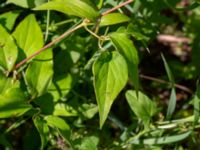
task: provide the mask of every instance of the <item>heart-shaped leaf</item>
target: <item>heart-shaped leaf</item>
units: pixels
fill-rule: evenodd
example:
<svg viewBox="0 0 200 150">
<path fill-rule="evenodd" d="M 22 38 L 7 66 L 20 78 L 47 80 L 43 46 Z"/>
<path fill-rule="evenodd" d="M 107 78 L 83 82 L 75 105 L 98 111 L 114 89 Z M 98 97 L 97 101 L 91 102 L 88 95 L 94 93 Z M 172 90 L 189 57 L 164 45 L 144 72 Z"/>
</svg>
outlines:
<svg viewBox="0 0 200 150">
<path fill-rule="evenodd" d="M 133 43 L 124 32 L 115 32 L 110 34 L 110 37 L 114 45 L 119 52 L 125 59 L 128 65 L 128 69 L 130 77 L 133 83 L 136 90 L 137 92 L 139 88 L 139 83 L 138 68 L 139 60 L 136 48 L 135 47 L 133 44 Z"/>
<path fill-rule="evenodd" d="M 108 52 L 104 52 L 95 62 L 93 66 L 94 84 L 95 92 L 99 110 L 100 118 L 100 127 L 101 129 L 107 117 L 110 110 L 112 104 L 117 96 L 124 87 L 126 84 L 128 77 L 128 72 L 127 65 L 124 59 L 118 52 L 114 52 L 110 53 Z"/>
</svg>

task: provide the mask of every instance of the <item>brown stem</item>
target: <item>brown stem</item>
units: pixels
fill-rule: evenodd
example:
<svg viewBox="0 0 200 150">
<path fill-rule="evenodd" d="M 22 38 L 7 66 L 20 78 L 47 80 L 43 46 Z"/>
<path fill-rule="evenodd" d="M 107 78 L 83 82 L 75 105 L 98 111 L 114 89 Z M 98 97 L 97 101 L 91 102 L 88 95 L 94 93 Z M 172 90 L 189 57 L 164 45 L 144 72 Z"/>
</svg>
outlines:
<svg viewBox="0 0 200 150">
<path fill-rule="evenodd" d="M 19 68 L 23 65 L 28 61 L 32 59 L 33 58 L 38 55 L 45 50 L 49 48 L 58 42 L 59 42 L 67 36 L 77 30 L 86 25 L 87 25 L 87 24 L 89 20 L 85 19 L 82 23 L 76 26 L 76 27 L 71 29 L 67 31 L 57 38 L 40 49 L 38 50 L 30 56 L 23 60 L 17 64 L 16 65 L 13 70 L 15 70 Z M 120 4 L 115 7 L 112 7 L 114 8 L 107 10 L 109 11 L 106 11 L 100 15 L 102 16 L 106 15 L 122 7 L 134 1 L 132 0 L 128 0 L 125 2 Z"/>
<path fill-rule="evenodd" d="M 132 0 L 128 0 L 120 4 L 115 7 L 113 7 L 113 8 L 106 11 L 101 14 L 103 16 L 104 16 L 122 7 L 134 1 Z"/>
<path fill-rule="evenodd" d="M 153 81 L 158 82 L 164 84 L 169 84 L 170 86 L 171 83 L 164 80 L 149 76 L 141 74 L 140 76 L 141 78 Z M 195 93 L 194 92 L 188 88 L 182 85 L 177 84 L 173 85 L 177 88 L 182 90 L 191 94 Z"/>
<path fill-rule="evenodd" d="M 157 36 L 158 41 L 162 42 L 173 43 L 189 43 L 190 41 L 190 39 L 185 37 L 179 37 L 172 35 L 167 35 L 161 34 Z"/>
<path fill-rule="evenodd" d="M 15 70 L 22 66 L 24 64 L 28 61 L 32 59 L 33 58 L 38 55 L 45 50 L 49 48 L 58 42 L 59 42 L 67 36 L 75 31 L 79 29 L 85 25 L 85 24 L 84 20 L 82 23 L 71 29 L 65 32 L 60 36 L 49 43 L 45 45 L 45 46 L 38 50 L 30 56 L 23 60 L 17 64 L 16 65 L 14 69 Z"/>
</svg>

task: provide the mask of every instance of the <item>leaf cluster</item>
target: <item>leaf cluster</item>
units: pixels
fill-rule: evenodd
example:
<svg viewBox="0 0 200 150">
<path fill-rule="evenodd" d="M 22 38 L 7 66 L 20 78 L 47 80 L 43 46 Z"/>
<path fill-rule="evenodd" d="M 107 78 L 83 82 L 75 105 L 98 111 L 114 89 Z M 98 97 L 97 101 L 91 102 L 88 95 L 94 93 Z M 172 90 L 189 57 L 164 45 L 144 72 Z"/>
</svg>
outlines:
<svg viewBox="0 0 200 150">
<path fill-rule="evenodd" d="M 0 131 L 0 148 L 9 149 L 74 149 L 81 150 L 112 149 L 189 149 L 197 147 L 200 142 L 198 136 L 200 104 L 198 79 L 200 67 L 198 60 L 200 56 L 198 39 L 200 16 L 199 1 L 161 0 L 129 0 L 125 1 L 101 0 L 6 0 L 0 2 Z M 182 103 L 177 97 L 186 95 Z M 150 77 L 143 74 L 152 74 L 157 77 Z M 184 142 L 187 138 L 188 142 Z"/>
</svg>

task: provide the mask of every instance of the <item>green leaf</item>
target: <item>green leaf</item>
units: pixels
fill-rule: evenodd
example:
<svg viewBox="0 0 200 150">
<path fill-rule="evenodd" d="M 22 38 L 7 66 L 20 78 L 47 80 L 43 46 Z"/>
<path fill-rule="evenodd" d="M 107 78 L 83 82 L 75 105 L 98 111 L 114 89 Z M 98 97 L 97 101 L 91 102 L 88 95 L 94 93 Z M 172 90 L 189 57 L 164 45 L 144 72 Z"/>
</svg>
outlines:
<svg viewBox="0 0 200 150">
<path fill-rule="evenodd" d="M 172 85 L 172 88 L 170 97 L 168 106 L 166 118 L 169 119 L 171 118 L 174 111 L 175 111 L 176 105 L 176 93 L 174 85 L 175 84 L 174 79 L 174 78 L 167 62 L 163 54 L 161 54 L 162 59 L 164 63 L 165 69 L 167 73 L 168 78 Z"/>
<path fill-rule="evenodd" d="M 110 13 L 110 14 L 103 16 L 102 16 L 100 24 L 100 26 L 105 26 L 117 24 L 126 22 L 130 21 L 130 18 L 123 14 L 119 13 Z"/>
<path fill-rule="evenodd" d="M 8 30 L 11 31 L 13 27 L 16 20 L 20 13 L 16 11 L 9 11 L 11 12 L 4 13 L 0 15 L 0 24 Z"/>
<path fill-rule="evenodd" d="M 136 40 L 140 40 L 144 42 L 148 41 L 149 39 L 150 38 L 142 34 L 141 27 L 136 26 L 138 25 L 129 24 L 127 28 L 127 33 L 132 35 Z"/>
<path fill-rule="evenodd" d="M 152 145 L 165 144 L 169 144 L 184 140 L 185 139 L 191 134 L 191 131 L 187 131 L 187 132 L 180 134 L 178 134 L 170 136 L 166 136 L 153 138 L 139 139 L 129 140 L 129 143 L 132 144 L 139 144 Z"/>
<path fill-rule="evenodd" d="M 110 34 L 110 37 L 113 43 L 116 48 L 125 59 L 128 65 L 128 69 L 130 77 L 133 83 L 136 90 L 137 92 L 139 89 L 139 83 L 138 68 L 139 60 L 136 48 L 135 47 L 132 42 L 125 33 L 121 32 L 115 32 Z"/>
<path fill-rule="evenodd" d="M 65 122 L 66 121 L 58 117 L 54 116 L 46 116 L 45 119 L 46 120 L 48 125 L 59 130 L 60 134 L 68 141 L 70 140 L 71 133 L 69 125 Z"/>
<path fill-rule="evenodd" d="M 53 96 L 49 93 L 47 93 L 34 99 L 34 103 L 38 106 L 39 106 L 39 107 L 41 111 L 41 113 L 46 115 L 47 114 L 52 114 L 54 110 L 54 105 L 55 105 L 53 100 Z"/>
<path fill-rule="evenodd" d="M 72 15 L 77 16 L 83 18 L 87 18 L 93 20 L 95 20 L 99 15 L 99 13 L 92 7 L 85 2 L 81 0 L 54 0 L 39 6 L 34 9 L 35 10 L 55 10 L 64 13 L 68 15 Z"/>
<path fill-rule="evenodd" d="M 8 34 L 6 30 L 0 25 L 0 34 L 1 32 L 0 41 L 0 65 L 5 69 L 9 71 L 11 71 L 13 68 L 17 58 L 18 54 L 18 49 L 14 41 L 14 40 L 10 34 Z"/>
<path fill-rule="evenodd" d="M 0 94 L 2 94 L 6 92 L 6 90 L 7 90 L 15 85 L 12 83 L 12 79 L 7 77 L 3 74 L 0 72 Z"/>
<path fill-rule="evenodd" d="M 37 116 L 38 117 L 36 117 L 33 119 L 35 127 L 36 127 L 40 135 L 41 141 L 41 150 L 43 150 L 47 144 L 49 140 L 48 135 L 49 137 L 49 129 L 47 123 L 41 118 Z"/>
<path fill-rule="evenodd" d="M 54 112 L 53 110 L 53 115 L 58 116 L 63 116 L 67 117 L 78 116 L 78 113 L 76 109 L 69 105 L 64 103 L 57 103 L 56 105 L 55 103 Z"/>
<path fill-rule="evenodd" d="M 52 94 L 54 98 L 54 101 L 58 101 L 58 100 L 63 98 L 68 94 L 72 87 L 72 80 L 73 80 L 71 75 L 69 74 L 66 75 L 58 76 L 54 78 L 52 83 L 48 90 L 48 92 Z"/>
<path fill-rule="evenodd" d="M 47 92 L 48 89 L 51 83 L 53 75 L 53 70 L 52 51 L 53 50 L 49 49 L 43 52 L 34 59 L 33 62 L 31 62 L 26 71 L 25 77 L 32 94 L 32 96 L 40 96 Z"/>
<path fill-rule="evenodd" d="M 4 133 L 8 133 L 13 130 L 17 128 L 21 125 L 27 120 L 22 117 L 19 117 L 19 119 L 16 119 L 14 123 L 8 127 Z"/>
<path fill-rule="evenodd" d="M 200 113 L 200 87 L 198 84 L 197 89 L 195 95 L 193 99 L 194 109 L 194 124 L 197 124 L 199 119 Z"/>
<path fill-rule="evenodd" d="M 7 0 L 7 3 L 12 3 L 18 6 L 20 6 L 26 8 L 32 8 L 36 6 L 40 5 L 48 0 Z"/>
<path fill-rule="evenodd" d="M 174 83 L 174 78 L 168 64 L 163 54 L 161 54 L 162 59 L 164 63 L 165 69 L 167 73 L 167 75 L 169 79 L 169 80 L 173 85 Z"/>
<path fill-rule="evenodd" d="M 88 137 L 84 137 L 84 138 L 80 146 L 81 149 L 84 150 L 98 150 L 98 146 L 97 146 L 99 142 L 99 138 L 95 136 L 90 136 Z"/>
<path fill-rule="evenodd" d="M 140 91 L 137 98 L 137 96 L 136 91 L 130 90 L 126 92 L 126 98 L 128 102 L 128 103 L 132 110 L 138 118 L 139 118 L 143 121 L 146 126 L 148 126 L 151 119 L 155 114 L 158 111 L 155 103 L 149 99 L 146 95 L 141 92 Z"/>
<path fill-rule="evenodd" d="M 30 105 L 26 102 L 27 98 L 24 94 L 21 89 L 17 88 L 10 88 L 2 95 L 0 95 L 0 118 L 2 118 L 17 117 L 22 115 L 26 112 L 32 108 L 31 105 Z"/>
<path fill-rule="evenodd" d="M 118 52 L 114 52 L 110 53 L 108 52 L 104 52 L 95 62 L 93 65 L 94 84 L 95 92 L 99 110 L 100 118 L 100 127 L 101 129 L 107 117 L 110 110 L 112 104 L 117 96 L 124 87 L 126 84 L 128 78 L 128 74 L 127 65 L 124 59 Z"/>
<path fill-rule="evenodd" d="M 94 117 L 95 114 L 98 113 L 98 109 L 97 105 L 91 104 L 93 103 L 89 104 L 85 103 L 81 105 L 78 109 L 81 114 L 86 118 L 91 119 L 93 117 Z"/>
<path fill-rule="evenodd" d="M 176 93 L 175 88 L 172 88 L 170 97 L 168 106 L 166 118 L 169 119 L 167 120 L 171 119 L 173 113 L 174 113 L 176 106 Z"/>
<path fill-rule="evenodd" d="M 32 14 L 28 16 L 16 27 L 16 28 L 13 34 L 16 40 L 18 45 L 26 57 L 30 56 L 31 55 L 36 51 L 42 47 L 43 45 L 43 35 L 39 25 L 38 24 L 34 15 Z M 25 56 L 21 56 L 19 57 L 23 57 Z M 19 58 L 22 59 L 24 58 Z"/>
</svg>

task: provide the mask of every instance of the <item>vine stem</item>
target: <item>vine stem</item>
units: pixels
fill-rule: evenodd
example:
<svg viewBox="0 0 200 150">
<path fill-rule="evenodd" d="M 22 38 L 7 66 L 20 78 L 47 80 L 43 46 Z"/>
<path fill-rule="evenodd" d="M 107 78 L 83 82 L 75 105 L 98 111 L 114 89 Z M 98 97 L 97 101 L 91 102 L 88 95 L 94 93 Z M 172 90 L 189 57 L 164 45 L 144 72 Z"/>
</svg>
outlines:
<svg viewBox="0 0 200 150">
<path fill-rule="evenodd" d="M 18 69 L 20 67 L 28 61 L 32 59 L 33 58 L 38 55 L 45 50 L 49 48 L 58 42 L 59 42 L 67 36 L 77 30 L 85 26 L 85 25 L 88 20 L 86 21 L 85 19 L 83 22 L 73 28 L 68 30 L 61 35 L 60 36 L 49 43 L 47 44 L 43 47 L 34 53 L 30 56 L 20 62 L 16 65 L 14 69 Z"/>
<path fill-rule="evenodd" d="M 87 26 L 87 25 L 90 21 L 88 19 L 84 19 L 83 22 L 73 28 L 68 30 L 61 35 L 59 37 L 47 44 L 43 47 L 34 53 L 30 56 L 26 58 L 17 64 L 16 65 L 13 70 L 15 70 L 19 68 L 27 62 L 38 55 L 42 52 L 51 47 L 55 44 L 59 42 L 67 36 L 77 30 L 85 26 Z M 132 0 L 128 0 L 124 2 L 102 13 L 101 16 L 104 16 L 124 6 L 134 1 Z"/>
<path fill-rule="evenodd" d="M 113 7 L 113 8 L 106 11 L 101 14 L 103 16 L 104 16 L 122 7 L 134 1 L 132 0 L 128 0 L 120 4 L 115 7 Z"/>
<path fill-rule="evenodd" d="M 153 81 L 164 84 L 171 84 L 171 83 L 164 80 L 149 76 L 141 74 L 140 77 L 144 79 Z M 175 87 L 182 90 L 191 94 L 194 94 L 194 92 L 188 88 L 182 85 L 176 84 L 175 83 Z"/>
</svg>

